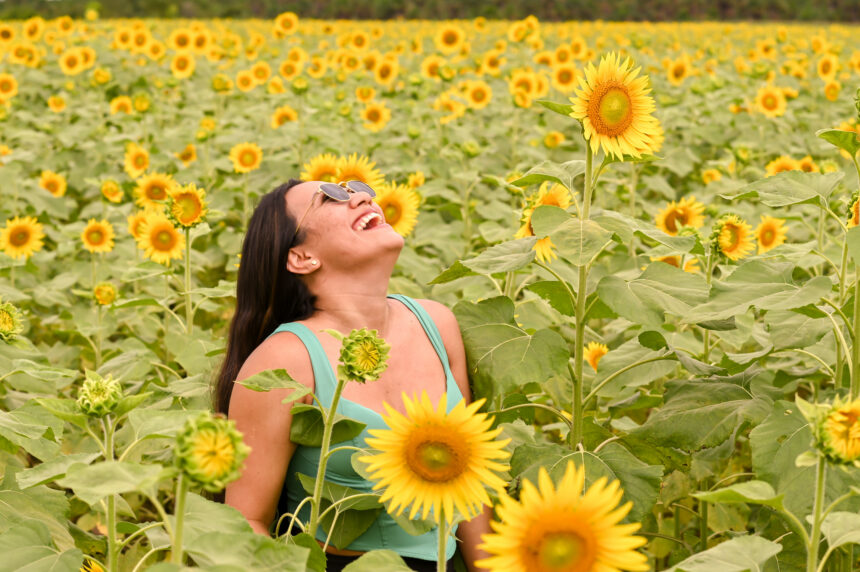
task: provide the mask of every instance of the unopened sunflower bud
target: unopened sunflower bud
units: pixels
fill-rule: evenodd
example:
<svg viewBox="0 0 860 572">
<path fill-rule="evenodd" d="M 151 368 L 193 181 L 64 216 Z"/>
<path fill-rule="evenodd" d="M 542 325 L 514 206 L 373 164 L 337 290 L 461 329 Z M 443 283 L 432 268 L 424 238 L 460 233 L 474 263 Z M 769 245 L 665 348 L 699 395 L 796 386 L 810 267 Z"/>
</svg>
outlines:
<svg viewBox="0 0 860 572">
<path fill-rule="evenodd" d="M 3 302 L 0 299 L 0 341 L 7 342 L 11 342 L 23 329 L 22 323 L 19 310 L 15 306 L 8 302 Z"/>
<path fill-rule="evenodd" d="M 388 353 L 390 349 L 390 345 L 377 335 L 377 330 L 362 329 L 353 329 L 348 336 L 344 336 L 335 330 L 328 329 L 324 331 L 342 341 L 338 373 L 341 379 L 363 383 L 370 381 L 376 381 L 387 368 Z"/>
<path fill-rule="evenodd" d="M 177 435 L 175 464 L 190 480 L 211 492 L 219 492 L 229 483 L 240 478 L 243 467 L 243 463 L 251 448 L 244 444 L 242 435 L 235 427 L 235 422 L 222 416 L 214 416 L 209 412 L 203 412 L 196 418 L 187 421 L 182 431 Z"/>
<path fill-rule="evenodd" d="M 95 372 L 87 370 L 85 379 L 80 390 L 77 403 L 82 412 L 89 416 L 96 417 L 103 417 L 113 411 L 123 395 L 122 388 L 119 382 L 113 379 L 111 374 L 104 378 Z"/>
<path fill-rule="evenodd" d="M 94 288 L 93 293 L 96 300 L 99 305 L 111 305 L 116 299 L 117 295 L 117 291 L 114 285 L 109 282 L 99 282 Z"/>
</svg>

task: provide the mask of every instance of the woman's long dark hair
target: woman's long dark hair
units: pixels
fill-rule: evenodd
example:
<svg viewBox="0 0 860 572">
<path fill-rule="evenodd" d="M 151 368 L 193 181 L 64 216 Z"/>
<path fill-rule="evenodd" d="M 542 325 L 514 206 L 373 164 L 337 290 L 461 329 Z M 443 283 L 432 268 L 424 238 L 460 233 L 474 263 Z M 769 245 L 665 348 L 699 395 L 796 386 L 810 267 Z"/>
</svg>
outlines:
<svg viewBox="0 0 860 572">
<path fill-rule="evenodd" d="M 243 363 L 257 346 L 280 324 L 305 319 L 313 314 L 316 299 L 297 275 L 288 271 L 286 267 L 288 251 L 294 245 L 302 244 L 304 237 L 303 231 L 292 241 L 297 222 L 295 218 L 287 214 L 285 196 L 288 190 L 303 181 L 292 179 L 263 196 L 250 219 L 243 244 L 237 283 L 236 310 L 231 323 L 226 349 L 226 356 L 216 382 L 213 399 L 216 411 L 227 414 L 234 383 Z"/>
</svg>

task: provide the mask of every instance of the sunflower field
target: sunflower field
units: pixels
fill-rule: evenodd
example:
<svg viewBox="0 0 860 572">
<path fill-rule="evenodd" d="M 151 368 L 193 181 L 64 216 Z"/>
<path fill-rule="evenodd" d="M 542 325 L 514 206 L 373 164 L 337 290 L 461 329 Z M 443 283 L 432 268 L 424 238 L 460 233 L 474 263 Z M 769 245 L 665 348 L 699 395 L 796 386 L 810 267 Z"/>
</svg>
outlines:
<svg viewBox="0 0 860 572">
<path fill-rule="evenodd" d="M 499 571 L 846 571 L 860 567 L 860 363 L 860 28 L 843 25 L 499 21 L 319 21 L 285 13 L 272 20 L 102 20 L 90 9 L 85 17 L 0 22 L 0 571 L 325 570 L 325 554 L 313 537 L 317 527 L 334 547 L 346 547 L 386 509 L 410 535 L 440 530 L 440 556 L 446 525 L 494 505 L 493 533 L 483 537 L 484 569 Z M 358 472 L 385 485 L 373 495 L 309 477 L 301 483 L 313 497 L 313 517 L 298 536 L 255 534 L 243 516 L 216 496 L 241 474 L 248 448 L 230 420 L 212 413 L 212 382 L 224 357 L 245 228 L 258 198 L 289 179 L 367 182 L 388 223 L 406 239 L 388 291 L 446 304 L 458 317 L 476 406 L 411 403 L 417 421 L 389 415 L 395 435 L 378 435 L 350 461 Z M 450 457 L 440 448 L 414 487 L 389 468 L 396 433 L 421 420 L 462 428 L 466 446 Z M 296 405 L 292 439 L 327 450 L 358 435 L 364 426 L 318 407 Z M 384 367 L 387 345 L 367 333 L 344 339 L 343 380 L 372 383 Z M 410 570 L 395 553 L 381 550 L 364 555 L 347 570 Z M 303 389 L 282 369 L 242 381 L 250 390 Z M 443 498 L 409 499 L 421 480 L 450 482 Z M 348 348 L 362 347 L 376 356 L 365 372 Z"/>
</svg>

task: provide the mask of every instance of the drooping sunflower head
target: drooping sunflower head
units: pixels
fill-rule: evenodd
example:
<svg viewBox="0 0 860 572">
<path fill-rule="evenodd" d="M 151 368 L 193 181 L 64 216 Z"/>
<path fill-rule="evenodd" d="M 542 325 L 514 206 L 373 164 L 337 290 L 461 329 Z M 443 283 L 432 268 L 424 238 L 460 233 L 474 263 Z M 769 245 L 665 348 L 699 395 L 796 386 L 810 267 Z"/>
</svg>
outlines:
<svg viewBox="0 0 860 572">
<path fill-rule="evenodd" d="M 159 212 L 147 212 L 139 228 L 138 246 L 145 251 L 145 255 L 155 262 L 165 265 L 169 265 L 171 259 L 182 259 L 185 246 L 185 236 L 177 230 L 167 216 Z"/>
<path fill-rule="evenodd" d="M 510 455 L 504 448 L 510 440 L 495 440 L 502 428 L 491 430 L 492 419 L 477 411 L 483 403 L 482 399 L 467 405 L 462 399 L 448 412 L 446 393 L 442 397 L 435 409 L 425 391 L 413 400 L 403 394 L 406 416 L 384 403 L 388 415 L 383 417 L 389 429 L 371 431 L 367 443 L 376 449 L 376 454 L 359 457 L 361 462 L 366 463 L 371 479 L 375 481 L 374 490 L 384 489 L 380 502 L 389 502 L 388 511 L 398 515 L 411 506 L 410 519 L 420 512 L 425 520 L 432 510 L 434 520 L 451 523 L 458 513 L 469 519 L 480 511 L 481 506 L 491 504 L 486 488 L 495 491 L 504 490 L 506 483 L 498 474 L 509 469 L 504 462 Z"/>
<path fill-rule="evenodd" d="M 407 185 L 392 182 L 378 186 L 374 200 L 381 208 L 386 222 L 397 232 L 402 236 L 408 236 L 413 230 L 416 224 L 420 205 L 420 196 L 415 190 Z"/>
<path fill-rule="evenodd" d="M 113 115 L 120 113 L 132 114 L 133 110 L 133 104 L 131 98 L 125 95 L 114 97 L 110 102 L 110 114 Z"/>
<path fill-rule="evenodd" d="M 705 169 L 702 173 L 702 179 L 705 185 L 708 185 L 714 182 L 721 180 L 722 176 L 721 172 L 717 169 L 711 168 L 709 169 Z"/>
<path fill-rule="evenodd" d="M 106 180 L 102 182 L 100 189 L 104 198 L 113 203 L 118 203 L 122 201 L 123 195 L 122 187 L 114 180 Z"/>
<path fill-rule="evenodd" d="M 243 463 L 251 449 L 244 444 L 242 435 L 235 427 L 235 422 L 206 411 L 194 419 L 189 419 L 182 430 L 177 434 L 175 464 L 189 479 L 211 492 L 219 492 L 229 483 L 239 478 L 243 468 Z"/>
<path fill-rule="evenodd" d="M 315 156 L 303 165 L 301 174 L 300 175 L 302 181 L 311 181 L 337 182 L 339 158 L 335 155 L 330 153 L 326 153 Z"/>
<path fill-rule="evenodd" d="M 761 215 L 761 221 L 755 230 L 755 235 L 758 246 L 758 253 L 761 254 L 779 246 L 785 242 L 788 230 L 784 228 L 785 220 L 765 215 Z"/>
<path fill-rule="evenodd" d="M 348 336 L 344 336 L 335 330 L 324 330 L 342 342 L 340 353 L 338 372 L 340 378 L 349 381 L 364 383 L 378 380 L 381 375 L 388 367 L 388 353 L 391 347 L 378 334 L 377 330 L 353 329 Z"/>
<path fill-rule="evenodd" d="M 189 143 L 184 149 L 174 155 L 183 163 L 184 168 L 188 166 L 197 159 L 197 154 L 196 149 L 194 145 Z"/>
<path fill-rule="evenodd" d="M 754 244 L 751 238 L 752 230 L 749 224 L 736 215 L 728 213 L 716 222 L 711 237 L 711 242 L 716 251 L 732 261 L 736 261 L 748 255 L 754 248 Z"/>
<path fill-rule="evenodd" d="M 817 429 L 825 453 L 831 460 L 840 463 L 857 463 L 860 458 L 860 399 L 849 402 L 842 402 L 838 396 Z"/>
<path fill-rule="evenodd" d="M 113 411 L 123 396 L 122 385 L 110 375 L 103 377 L 95 372 L 87 370 L 84 381 L 80 389 L 77 404 L 84 414 L 94 417 L 103 417 Z"/>
<path fill-rule="evenodd" d="M 534 199 L 533 205 L 536 207 L 542 205 L 556 206 L 563 209 L 567 209 L 571 203 L 571 192 L 561 184 L 544 181 L 539 188 L 537 194 Z"/>
<path fill-rule="evenodd" d="M 96 284 L 93 290 L 93 294 L 95 299 L 99 305 L 110 305 L 117 299 L 117 291 L 115 286 L 110 282 L 101 282 Z"/>
<path fill-rule="evenodd" d="M 44 238 L 43 225 L 34 217 L 29 216 L 23 217 L 17 217 L 7 220 L 4 228 L 0 230 L 0 249 L 7 255 L 16 259 L 21 257 L 30 258 L 34 252 L 41 250 Z"/>
<path fill-rule="evenodd" d="M 674 236 L 678 235 L 681 228 L 685 226 L 696 228 L 702 227 L 704 223 L 704 218 L 703 214 L 705 209 L 704 205 L 696 200 L 693 196 L 682 198 L 679 202 L 672 201 L 662 210 L 656 216 L 656 224 L 658 228 L 667 234 Z"/>
<path fill-rule="evenodd" d="M 238 173 L 248 173 L 260 167 L 263 156 L 263 151 L 256 143 L 240 143 L 231 148 L 229 155 L 234 167 L 234 171 Z"/>
<path fill-rule="evenodd" d="M 359 180 L 376 189 L 384 182 L 384 176 L 381 171 L 375 168 L 376 163 L 371 161 L 368 157 L 354 153 L 346 157 L 342 157 L 338 160 L 336 178 L 337 181 Z"/>
<path fill-rule="evenodd" d="M 151 173 L 140 177 L 134 190 L 136 204 L 145 209 L 152 210 L 159 210 L 163 208 L 164 201 L 168 198 L 169 192 L 175 184 L 170 174 Z"/>
<path fill-rule="evenodd" d="M 106 219 L 98 220 L 91 218 L 82 232 L 80 236 L 85 249 L 93 253 L 107 253 L 113 251 L 115 233 L 112 225 Z"/>
<path fill-rule="evenodd" d="M 585 137 L 594 153 L 600 148 L 607 154 L 622 160 L 625 154 L 639 157 L 643 154 L 653 153 L 656 145 L 659 122 L 652 114 L 655 108 L 653 99 L 649 94 L 648 76 L 637 77 L 641 68 L 633 69 L 633 63 L 629 58 L 622 63 L 619 55 L 611 53 L 601 59 L 597 68 L 591 62 L 585 70 L 585 75 L 579 79 L 581 89 L 576 89 L 576 97 L 569 98 L 573 104 L 571 116 L 581 121 Z"/>
<path fill-rule="evenodd" d="M 23 323 L 20 312 L 14 305 L 9 302 L 3 302 L 0 299 L 0 340 L 8 344 L 23 331 Z"/>
<path fill-rule="evenodd" d="M 298 114 L 293 108 L 288 105 L 284 105 L 277 108 L 273 114 L 270 122 L 270 126 L 275 129 L 287 123 L 298 119 Z"/>
<path fill-rule="evenodd" d="M 597 371 L 599 361 L 603 356 L 607 354 L 609 350 L 607 346 L 604 344 L 592 341 L 587 344 L 583 350 L 584 354 L 583 356 L 595 372 Z"/>
<path fill-rule="evenodd" d="M 204 189 L 198 189 L 194 182 L 183 186 L 175 185 L 170 190 L 167 210 L 169 218 L 181 227 L 188 228 L 194 227 L 202 221 L 207 212 L 207 203 L 205 199 L 206 194 Z"/>
<path fill-rule="evenodd" d="M 623 493 L 617 480 L 607 484 L 606 476 L 599 478 L 583 493 L 585 482 L 585 469 L 569 461 L 562 479 L 555 487 L 545 468 L 539 468 L 537 488 L 530 480 L 524 480 L 519 502 L 503 493 L 496 511 L 499 520 L 490 523 L 494 533 L 482 535 L 483 544 L 478 546 L 490 554 L 488 558 L 477 561 L 477 565 L 494 571 L 527 572 L 647 571 L 649 567 L 646 556 L 635 550 L 648 541 L 632 534 L 641 527 L 639 523 L 619 524 L 632 508 L 631 501 L 619 506 Z"/>
</svg>

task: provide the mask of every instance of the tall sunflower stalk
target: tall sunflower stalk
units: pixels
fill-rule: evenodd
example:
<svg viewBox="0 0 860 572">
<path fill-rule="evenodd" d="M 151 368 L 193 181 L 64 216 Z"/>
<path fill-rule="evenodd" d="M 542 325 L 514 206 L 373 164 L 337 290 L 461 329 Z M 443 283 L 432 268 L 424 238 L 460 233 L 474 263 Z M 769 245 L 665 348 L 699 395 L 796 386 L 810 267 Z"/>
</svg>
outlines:
<svg viewBox="0 0 860 572">
<path fill-rule="evenodd" d="M 188 336 L 192 335 L 194 311 L 191 292 L 192 288 L 191 265 L 192 241 L 191 230 L 202 222 L 207 212 L 207 203 L 205 199 L 205 190 L 197 188 L 194 182 L 183 186 L 175 185 L 169 190 L 168 205 L 169 218 L 178 226 L 184 230 L 185 238 L 184 294 L 185 318 L 185 329 Z"/>
<path fill-rule="evenodd" d="M 388 367 L 388 354 L 390 347 L 378 334 L 377 330 L 362 329 L 353 329 L 347 337 L 334 329 L 323 330 L 342 342 L 337 375 L 337 383 L 331 403 L 327 411 L 323 408 L 324 427 L 320 451 L 319 464 L 314 485 L 314 490 L 311 500 L 311 513 L 306 532 L 314 539 L 321 518 L 320 510 L 327 463 L 331 454 L 337 450 L 330 450 L 332 434 L 338 403 L 346 383 L 351 381 L 361 383 L 378 380 L 380 376 Z"/>
</svg>

